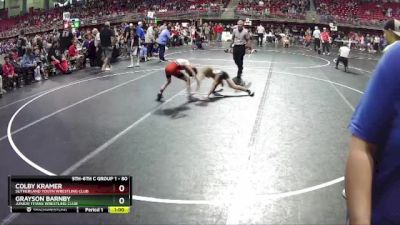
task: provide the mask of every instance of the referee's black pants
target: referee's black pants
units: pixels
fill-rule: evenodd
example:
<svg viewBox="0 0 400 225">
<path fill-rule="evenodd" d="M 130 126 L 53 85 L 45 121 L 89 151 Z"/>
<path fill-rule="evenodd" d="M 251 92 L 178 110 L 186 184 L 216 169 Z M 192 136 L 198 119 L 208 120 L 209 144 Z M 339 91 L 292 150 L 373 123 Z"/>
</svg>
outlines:
<svg viewBox="0 0 400 225">
<path fill-rule="evenodd" d="M 321 41 L 319 38 L 315 38 L 314 41 L 314 51 L 316 51 L 320 49 Z"/>
<path fill-rule="evenodd" d="M 238 68 L 237 77 L 240 81 L 243 70 L 243 61 L 245 54 L 245 45 L 235 45 L 233 48 L 233 58 Z"/>
<path fill-rule="evenodd" d="M 262 33 L 258 33 L 258 39 L 257 39 L 259 47 L 260 46 L 262 46 L 263 42 L 264 34 Z"/>
</svg>

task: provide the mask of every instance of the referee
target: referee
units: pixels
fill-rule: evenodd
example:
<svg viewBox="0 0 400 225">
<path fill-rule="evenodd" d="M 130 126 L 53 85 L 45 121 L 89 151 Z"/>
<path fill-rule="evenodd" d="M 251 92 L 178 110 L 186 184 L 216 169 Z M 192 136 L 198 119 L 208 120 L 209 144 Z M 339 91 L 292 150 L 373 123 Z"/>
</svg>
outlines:
<svg viewBox="0 0 400 225">
<path fill-rule="evenodd" d="M 250 36 L 247 30 L 244 29 L 244 22 L 240 19 L 237 24 L 237 28 L 233 30 L 232 38 L 233 54 L 233 58 L 238 68 L 237 77 L 233 79 L 236 84 L 239 85 L 243 84 L 243 82 L 241 78 L 243 70 L 243 61 L 246 50 L 246 46 L 249 46 L 250 42 Z"/>
</svg>

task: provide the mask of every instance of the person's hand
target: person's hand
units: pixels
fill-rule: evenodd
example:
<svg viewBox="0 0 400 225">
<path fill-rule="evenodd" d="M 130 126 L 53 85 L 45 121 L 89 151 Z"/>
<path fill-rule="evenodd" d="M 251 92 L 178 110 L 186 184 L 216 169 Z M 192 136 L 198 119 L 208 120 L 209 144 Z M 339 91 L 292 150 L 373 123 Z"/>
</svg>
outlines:
<svg viewBox="0 0 400 225">
<path fill-rule="evenodd" d="M 60 61 L 59 60 L 55 60 L 56 63 L 59 64 L 60 64 Z"/>
</svg>

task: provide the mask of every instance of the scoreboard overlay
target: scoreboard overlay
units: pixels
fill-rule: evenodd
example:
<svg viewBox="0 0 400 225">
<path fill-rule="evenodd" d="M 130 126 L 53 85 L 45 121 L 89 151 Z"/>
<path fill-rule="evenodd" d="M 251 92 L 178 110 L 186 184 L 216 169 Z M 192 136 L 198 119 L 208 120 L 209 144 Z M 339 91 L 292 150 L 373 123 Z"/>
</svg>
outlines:
<svg viewBox="0 0 400 225">
<path fill-rule="evenodd" d="M 132 176 L 110 176 L 106 175 L 94 176 L 80 175 L 78 176 L 8 176 L 8 203 L 11 212 L 16 213 L 101 213 L 120 214 L 129 213 L 132 202 Z"/>
</svg>

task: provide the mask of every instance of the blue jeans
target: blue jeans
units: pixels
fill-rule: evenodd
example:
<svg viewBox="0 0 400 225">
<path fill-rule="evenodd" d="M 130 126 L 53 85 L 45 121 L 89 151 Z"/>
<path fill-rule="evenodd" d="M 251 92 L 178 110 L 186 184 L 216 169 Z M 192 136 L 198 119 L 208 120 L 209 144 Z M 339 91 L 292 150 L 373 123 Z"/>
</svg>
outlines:
<svg viewBox="0 0 400 225">
<path fill-rule="evenodd" d="M 159 59 L 161 60 L 165 60 L 164 56 L 165 52 L 165 48 L 166 46 L 162 44 L 159 44 Z"/>
</svg>

